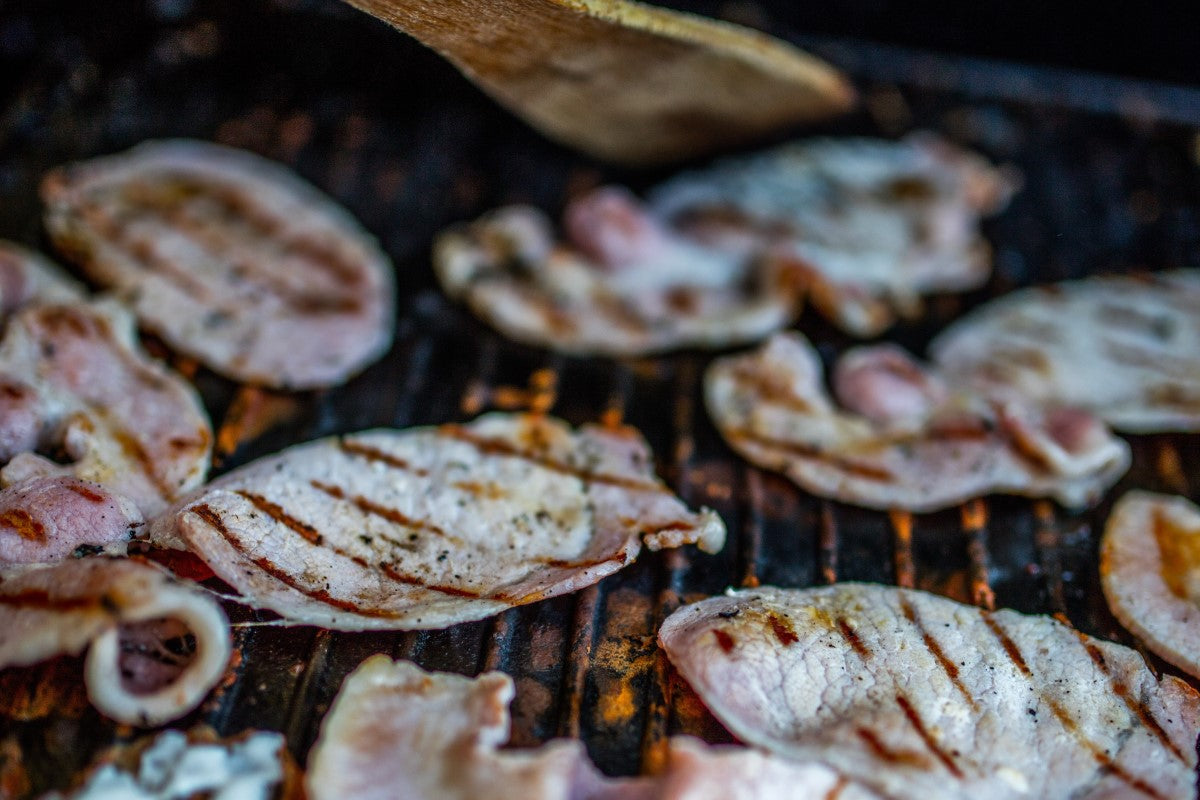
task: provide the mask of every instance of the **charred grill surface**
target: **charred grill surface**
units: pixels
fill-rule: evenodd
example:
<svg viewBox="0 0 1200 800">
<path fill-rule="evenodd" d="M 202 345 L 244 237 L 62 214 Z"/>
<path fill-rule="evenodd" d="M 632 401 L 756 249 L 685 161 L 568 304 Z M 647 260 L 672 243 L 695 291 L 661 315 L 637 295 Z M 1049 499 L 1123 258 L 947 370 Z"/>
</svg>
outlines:
<svg viewBox="0 0 1200 800">
<path fill-rule="evenodd" d="M 990 498 L 931 515 L 882 514 L 811 498 L 779 476 L 749 466 L 723 444 L 702 407 L 700 385 L 710 356 L 696 353 L 632 360 L 565 358 L 505 341 L 436 291 L 428 247 L 436 231 L 504 203 L 532 202 L 556 213 L 567 197 L 610 178 L 643 187 L 664 174 L 625 174 L 573 156 L 513 121 L 429 52 L 333 0 L 271 2 L 120 2 L 95 11 L 86 4 L 15 2 L 0 17 L 0 236 L 41 243 L 37 183 L 51 166 L 167 135 L 214 139 L 285 162 L 352 210 L 396 261 L 400 291 L 396 344 L 386 356 L 344 387 L 286 402 L 251 393 L 201 370 L 196 376 L 226 454 L 216 474 L 296 442 L 373 427 L 457 422 L 505 402 L 547 406 L 572 423 L 619 418 L 643 431 L 657 455 L 659 472 L 686 502 L 718 509 L 731 532 L 724 551 L 712 557 L 690 549 L 643 555 L 636 564 L 588 589 L 438 632 L 350 634 L 304 628 L 236 627 L 234 679 L 178 727 L 203 721 L 225 735 L 253 726 L 283 731 L 301 763 L 344 676 L 371 653 L 411 658 L 427 668 L 467 673 L 500 668 L 516 678 L 513 744 L 525 747 L 559 735 L 580 736 L 603 771 L 620 775 L 655 769 L 667 735 L 686 731 L 716 742 L 730 740 L 655 649 L 656 627 L 678 604 L 734 586 L 809 586 L 837 580 L 876 581 L 928 589 L 983 606 L 1062 614 L 1082 631 L 1133 645 L 1105 608 L 1097 573 L 1097 542 L 1113 499 L 1132 487 L 1194 495 L 1200 485 L 1200 449 L 1195 436 L 1133 436 L 1134 467 L 1098 509 L 1074 515 L 1044 501 Z M 857 71 L 866 109 L 820 132 L 888 135 L 927 126 L 1023 169 L 1026 184 L 1006 213 L 984 225 L 995 251 L 996 273 L 986 288 L 965 297 L 933 297 L 925 315 L 887 335 L 918 354 L 935 332 L 971 306 L 1014 287 L 1108 271 L 1200 265 L 1200 140 L 1179 115 L 1200 106 L 1200 95 L 1063 73 L 875 49 L 859 42 L 806 42 Z M 102 748 L 131 735 L 100 717 L 80 695 L 77 664 L 0 672 L 0 792 L 34 795 L 63 785 Z M 851 342 L 809 314 L 799 324 L 828 361 Z M 254 438 L 245 416 L 252 405 L 287 421 Z M 271 619 L 229 604 L 234 622 L 253 623 Z M 1037 78 L 1027 97 L 1012 89 Z"/>
</svg>

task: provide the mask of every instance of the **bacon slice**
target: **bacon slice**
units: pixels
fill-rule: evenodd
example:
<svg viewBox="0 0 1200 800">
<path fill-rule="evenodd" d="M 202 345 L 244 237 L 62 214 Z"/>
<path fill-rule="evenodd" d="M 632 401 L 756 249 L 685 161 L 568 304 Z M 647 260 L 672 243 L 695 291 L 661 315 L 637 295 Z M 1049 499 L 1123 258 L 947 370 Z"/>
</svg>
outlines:
<svg viewBox="0 0 1200 800">
<path fill-rule="evenodd" d="M 66 303 L 85 298 L 86 290 L 56 265 L 40 255 L 13 242 L 0 240 L 0 320 L 22 307 L 34 303 Z"/>
<path fill-rule="evenodd" d="M 452 297 L 466 302 L 475 313 L 514 339 L 574 354 L 635 355 L 692 347 L 717 347 L 757 340 L 789 323 L 799 311 L 799 295 L 791 267 L 749 256 L 717 253 L 670 230 L 648 213 L 630 193 L 617 187 L 603 187 L 573 202 L 563 215 L 568 241 L 556 244 L 549 220 L 537 209 L 517 205 L 492 212 L 466 228 L 454 228 L 440 236 L 434 248 L 434 268 L 444 289 Z"/>
<path fill-rule="evenodd" d="M 1159 656 L 1194 676 L 1200 677 L 1200 509 L 1185 498 L 1132 490 L 1115 504 L 1106 526 L 1100 549 L 1100 571 L 1102 587 L 1114 616 Z"/>
<path fill-rule="evenodd" d="M 128 152 L 54 169 L 42 183 L 47 229 L 56 246 L 102 285 L 111 287 L 131 303 L 141 324 L 175 348 L 234 380 L 283 389 L 306 389 L 339 384 L 381 355 L 391 343 L 394 307 L 394 278 L 391 264 L 374 241 L 348 213 L 284 167 L 246 152 L 197 141 L 172 140 L 144 143 Z"/>
<path fill-rule="evenodd" d="M 833 382 L 842 406 L 836 405 L 825 390 L 820 359 L 806 340 L 796 332 L 777 335 L 756 351 L 715 361 L 705 377 L 707 407 L 722 434 L 732 447 L 757 465 L 781 471 L 803 488 L 815 494 L 871 508 L 932 511 L 992 492 L 1054 497 L 1068 507 L 1092 503 L 1129 468 L 1130 448 L 1088 413 L 1068 408 L 1043 408 L 1016 401 L 992 402 L 942 379 L 890 344 L 849 351 L 836 366 Z"/>
<path fill-rule="evenodd" d="M 899 142 L 868 139 L 821 139 L 795 142 L 759 154 L 722 161 L 707 169 L 681 175 L 651 191 L 651 210 L 692 237 L 728 253 L 769 252 L 773 259 L 790 262 L 802 277 L 808 297 L 820 313 L 855 336 L 872 336 L 892 325 L 897 315 L 912 316 L 920 311 L 922 294 L 941 291 L 963 291 L 982 285 L 991 270 L 989 248 L 977 229 L 981 217 L 1002 210 L 1019 182 L 1011 170 L 994 168 L 978 155 L 959 148 L 929 133 L 916 133 Z"/>
<path fill-rule="evenodd" d="M 181 376 L 147 357 L 136 344 L 134 322 L 128 311 L 112 300 L 33 306 L 12 317 L 0 345 L 0 458 L 9 459 L 0 476 L 6 486 L 37 477 L 67 475 L 100 484 L 133 500 L 147 517 L 160 512 L 179 495 L 200 485 L 208 468 L 212 442 L 211 426 L 196 391 Z M 63 465 L 35 452 L 61 450 L 71 462 Z"/>
<path fill-rule="evenodd" d="M 1043 402 L 1069 405 L 1090 410 L 1120 430 L 1138 433 L 1200 430 L 1200 270 L 1189 269 L 1138 276 L 1106 276 L 1022 290 L 985 304 L 947 328 L 930 345 L 931 358 L 946 375 L 973 384 L 993 398 L 1019 394 Z"/>
<path fill-rule="evenodd" d="M 309 760 L 308 795 L 311 800 L 406 798 L 410 800 L 473 800 L 484 797 L 500 800 L 782 800 L 798 797 L 825 797 L 838 788 L 844 800 L 871 796 L 825 767 L 815 763 L 795 764 L 742 748 L 709 746 L 684 736 L 671 740 L 665 773 L 655 777 L 606 779 L 594 768 L 580 740 L 554 740 L 534 750 L 499 750 L 509 737 L 508 707 L 515 690 L 510 677 L 494 671 L 472 679 L 450 674 L 426 672 L 413 664 L 377 655 L 367 660 L 348 677 L 324 722 Z"/>
<path fill-rule="evenodd" d="M 644 544 L 652 550 L 694 543 L 713 553 L 722 547 L 726 530 L 714 511 L 691 512 L 653 473 L 653 459 L 644 440 L 634 429 L 586 426 L 575 432 L 561 421 L 533 415 L 489 414 L 469 424 L 405 430 L 378 430 L 302 444 L 229 473 L 156 524 L 152 537 L 159 541 L 177 536 L 252 605 L 271 609 L 291 622 L 352 630 L 434 628 L 487 617 L 507 608 L 562 594 L 592 584 L 633 561 Z"/>
<path fill-rule="evenodd" d="M 50 562 L 60 560 L 78 552 L 86 553 L 103 550 L 121 552 L 134 531 L 144 523 L 144 517 L 132 501 L 99 485 L 68 477 L 42 477 L 29 479 L 0 490 L 0 566 L 22 563 Z"/>
<path fill-rule="evenodd" d="M 46 800 L 114 800 L 119 797 L 134 800 L 264 800 L 278 796 L 274 790 L 285 783 L 286 743 L 282 734 L 265 731 L 252 731 L 224 741 L 203 728 L 186 732 L 167 730 L 150 740 L 123 747 L 92 769 L 80 787 L 66 794 L 51 793 Z M 299 793 L 285 793 L 279 800 L 299 797 Z"/>
<path fill-rule="evenodd" d="M 224 612 L 210 597 L 171 579 L 166 572 L 138 560 L 97 557 L 69 560 L 53 565 L 0 574 L 0 605 L 6 623 L 0 627 L 0 667 L 31 665 L 61 654 L 74 655 L 88 649 L 83 672 L 90 700 L 101 712 L 119 722 L 150 727 L 182 716 L 197 706 L 223 674 L 230 655 L 230 631 Z"/>
<path fill-rule="evenodd" d="M 1200 696 L 1184 682 L 1169 676 L 1157 681 L 1136 651 L 1090 637 L 1047 617 L 1026 616 L 1007 610 L 992 613 L 920 591 L 847 583 L 807 590 L 766 588 L 734 592 L 684 607 L 665 620 L 658 636 L 670 659 L 715 715 L 741 740 L 787 758 L 820 761 L 887 797 L 955 798 L 1064 797 L 1081 798 L 1146 797 L 1162 800 L 1193 796 L 1197 761 L 1195 742 L 1200 729 Z"/>
</svg>

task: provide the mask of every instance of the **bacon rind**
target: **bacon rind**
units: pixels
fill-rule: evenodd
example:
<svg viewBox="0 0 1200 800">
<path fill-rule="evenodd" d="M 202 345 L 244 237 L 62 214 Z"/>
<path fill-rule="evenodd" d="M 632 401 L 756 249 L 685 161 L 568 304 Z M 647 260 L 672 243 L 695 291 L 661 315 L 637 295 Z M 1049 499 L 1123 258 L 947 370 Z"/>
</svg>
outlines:
<svg viewBox="0 0 1200 800">
<path fill-rule="evenodd" d="M 48 174 L 42 184 L 47 230 L 58 249 L 81 266 L 92 278 L 128 299 L 141 323 L 173 347 L 234 380 L 281 389 L 308 389 L 339 384 L 384 353 L 392 341 L 395 291 L 392 263 L 350 214 L 283 166 L 249 153 L 201 141 L 166 140 L 144 143 L 127 152 L 62 167 Z"/>
<path fill-rule="evenodd" d="M 991 492 L 1053 497 L 1068 507 L 1090 505 L 1129 468 L 1129 446 L 1102 428 L 1084 451 L 1069 455 L 1033 423 L 1042 410 L 1013 402 L 993 409 L 969 392 L 959 392 L 954 400 L 971 426 L 939 425 L 937 417 L 921 418 L 892 428 L 836 406 L 825 387 L 821 363 L 811 345 L 797 332 L 777 334 L 757 351 L 715 360 L 705 375 L 705 399 L 711 416 L 729 445 L 755 464 L 779 471 L 813 494 L 882 510 L 899 508 L 919 512 L 934 511 Z M 864 353 L 850 352 L 844 358 L 851 361 Z M 883 355 L 894 356 L 887 345 Z M 872 358 L 882 348 L 871 348 Z"/>
<path fill-rule="evenodd" d="M 1192 794 L 1196 764 L 1195 740 L 1200 728 L 1200 695 L 1175 677 L 1155 678 L 1136 651 L 1088 637 L 1048 617 L 1029 617 L 1005 610 L 992 613 L 919 591 L 865 584 L 845 583 L 809 590 L 765 588 L 735 592 L 682 608 L 664 622 L 658 637 L 669 658 L 710 709 L 741 740 L 789 758 L 821 760 L 872 789 L 893 797 L 1098 797 L 1143 795 L 1163 800 Z M 772 616 L 786 621 L 796 640 L 783 641 L 770 623 Z M 957 668 L 949 672 L 929 641 Z M 718 631 L 727 637 L 728 648 L 718 641 Z"/>
<path fill-rule="evenodd" d="M 1115 504 L 1107 521 L 1100 547 L 1100 571 L 1101 585 L 1110 609 L 1123 626 L 1140 638 L 1154 653 L 1195 677 L 1200 677 L 1200 564 L 1200 508 L 1185 498 L 1131 490 Z"/>
<path fill-rule="evenodd" d="M 586 426 L 575 432 L 559 420 L 533 415 L 490 414 L 466 425 L 366 432 L 299 445 L 229 473 L 156 523 L 150 537 L 160 542 L 177 537 L 253 605 L 271 609 L 293 624 L 316 624 L 339 629 L 398 629 L 433 628 L 485 617 L 510 607 L 562 594 L 592 584 L 634 560 L 643 544 L 652 549 L 695 543 L 712 552 L 723 546 L 725 528 L 713 511 L 692 512 L 653 474 L 653 460 L 643 439 L 631 429 Z"/>
<path fill-rule="evenodd" d="M 1088 409 L 1118 429 L 1135 433 L 1200 430 L 1200 269 L 1183 269 L 1144 275 L 1091 277 L 1083 280 L 1025 289 L 989 302 L 956 321 L 930 342 L 930 357 L 940 370 L 954 379 L 973 384 L 989 396 L 1006 397 L 1016 393 L 1041 402 L 1053 402 Z"/>
<path fill-rule="evenodd" d="M 229 624 L 219 605 L 208 596 L 173 579 L 165 572 L 141 561 L 95 557 L 12 571 L 0 576 L 0 603 L 6 622 L 0 629 L 0 667 L 31 665 L 60 654 L 77 654 L 87 649 L 83 675 L 90 700 L 101 712 L 119 722 L 150 727 L 178 718 L 197 706 L 223 675 L 231 652 Z M 195 654 L 171 684 L 149 693 L 134 693 L 124 686 L 119 666 L 121 626 L 162 619 L 174 619 L 184 624 L 195 638 Z"/>
</svg>

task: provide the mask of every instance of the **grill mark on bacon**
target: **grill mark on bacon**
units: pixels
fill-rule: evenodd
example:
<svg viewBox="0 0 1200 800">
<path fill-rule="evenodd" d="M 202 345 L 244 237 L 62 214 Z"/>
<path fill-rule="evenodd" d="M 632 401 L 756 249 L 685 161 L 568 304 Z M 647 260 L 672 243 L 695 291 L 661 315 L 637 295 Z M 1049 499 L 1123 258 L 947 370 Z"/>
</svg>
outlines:
<svg viewBox="0 0 1200 800">
<path fill-rule="evenodd" d="M 117 248 L 125 253 L 133 265 L 168 279 L 179 287 L 183 293 L 204 302 L 210 300 L 212 296 L 207 285 L 186 270 L 180 268 L 170 261 L 159 257 L 147 242 L 129 242 L 126 224 L 107 211 L 101 203 L 85 203 L 80 206 L 80 215 L 94 227 L 106 245 Z M 82 253 L 90 261 L 95 261 L 96 255 L 94 246 L 86 244 Z"/>
<path fill-rule="evenodd" d="M 344 439 L 338 441 L 339 448 L 345 453 L 352 456 L 357 456 L 377 463 L 381 463 L 394 468 L 410 472 L 419 477 L 428 476 L 429 470 L 414 467 L 406 460 L 367 445 Z"/>
<path fill-rule="evenodd" d="M 839 617 L 834 621 L 834 625 L 838 631 L 855 652 L 865 661 L 870 659 L 873 654 L 865 645 L 856 632 L 845 619 Z"/>
<path fill-rule="evenodd" d="M 417 586 L 453 596 L 475 599 L 480 599 L 484 597 L 482 593 L 457 587 L 433 584 L 427 582 L 416 576 L 400 572 L 387 563 L 382 563 L 378 566 L 389 578 L 398 583 Z M 499 600 L 503 601 L 503 597 L 497 596 Z"/>
<path fill-rule="evenodd" d="M 732 429 L 725 432 L 728 438 L 772 449 L 779 450 L 796 457 L 820 461 L 843 471 L 864 479 L 890 483 L 895 477 L 888 471 L 880 467 L 857 463 L 822 451 L 805 443 L 770 438 L 746 429 Z"/>
<path fill-rule="evenodd" d="M 125 453 L 138 463 L 142 471 L 151 482 L 161 498 L 168 499 L 174 497 L 175 488 L 162 478 L 157 469 L 154 461 L 146 451 L 141 442 L 130 432 L 115 425 L 110 425 L 112 435 Z"/>
<path fill-rule="evenodd" d="M 368 569 L 372 568 L 367 560 L 328 542 L 326 538 L 312 526 L 292 517 L 280 506 L 260 496 L 241 490 L 236 489 L 234 493 L 246 499 L 266 514 L 295 532 L 314 546 L 322 547 L 339 556 L 350 560 L 360 566 Z M 418 577 L 399 572 L 388 564 L 379 564 L 380 570 L 394 581 L 408 585 L 417 585 L 441 593 L 456 596 L 476 598 L 481 597 L 480 593 L 455 587 L 427 583 Z M 340 489 L 312 481 L 314 487 L 322 491 L 329 489 L 335 490 L 344 497 Z M 379 610 L 378 616 L 399 616 L 393 613 Z M 351 603 L 348 610 L 353 610 L 359 607 Z M 354 498 L 351 502 L 355 502 L 363 498 Z M 293 588 L 300 588 L 289 582 Z M 231 532 L 225 539 L 230 540 Z M 271 572 L 272 576 L 277 576 L 275 572 Z M 227 528 L 221 534 L 227 533 Z M 418 527 L 414 524 L 409 527 Z"/>
<path fill-rule="evenodd" d="M 1170 356 L 1166 353 L 1150 350 L 1123 342 L 1106 339 L 1104 343 L 1104 354 L 1116 363 L 1142 369 L 1152 369 L 1162 375 L 1188 382 L 1194 375 L 1195 371 L 1193 366 L 1182 360 Z"/>
<path fill-rule="evenodd" d="M 918 711 L 904 695 L 898 695 L 896 699 L 904 714 L 930 751 L 953 775 L 959 778 L 963 778 L 963 773 L 948 753 L 943 750 L 926 727 Z"/>
<path fill-rule="evenodd" d="M 991 613 L 983 609 L 979 609 L 980 616 L 987 627 L 997 639 L 1008 656 L 1025 676 L 1031 678 L 1032 672 L 1016 644 L 992 617 Z"/>
<path fill-rule="evenodd" d="M 670 489 L 662 485 L 627 477 L 594 473 L 559 462 L 547 457 L 525 451 L 507 441 L 476 436 L 461 426 L 453 424 L 438 427 L 438 434 L 470 445 L 485 455 L 497 455 L 516 458 L 555 472 L 577 478 L 586 483 L 601 484 L 636 491 L 642 491 L 660 494 L 671 494 Z"/>
<path fill-rule="evenodd" d="M 298 581 L 267 558 L 253 555 L 245 548 L 240 540 L 225 524 L 223 520 L 215 510 L 204 504 L 198 504 L 189 509 L 217 532 L 241 557 L 245 558 L 276 580 L 309 598 L 330 607 L 364 616 L 380 618 L 395 618 L 402 616 L 390 611 L 358 604 L 332 596 L 327 592 L 307 586 Z"/>
<path fill-rule="evenodd" d="M 193 290 L 203 289 L 197 296 L 207 298 L 212 296 L 203 281 L 156 254 L 153 245 L 143 240 L 129 242 L 127 227 L 118 220 L 112 220 L 112 224 L 98 226 L 98 231 L 104 236 L 106 243 L 116 246 L 132 256 L 136 264 L 171 278 L 173 282 Z M 229 259 L 230 251 L 237 243 L 220 238 L 189 215 L 170 212 L 153 204 L 133 207 L 139 217 L 153 216 L 173 231 L 184 235 L 207 251 L 214 263 L 226 263 Z M 314 312 L 354 313 L 361 305 L 356 298 L 346 295 L 324 295 L 295 290 L 282 280 L 257 271 L 253 279 L 285 302 L 288 306 L 301 313 Z M 273 258 L 277 255 L 268 252 L 254 255 L 258 258 Z M 326 265 L 310 259 L 309 263 L 326 270 Z M 228 285 L 228 276 L 222 275 L 220 279 Z M 92 222 L 97 222 L 93 205 Z"/>
<path fill-rule="evenodd" d="M 1082 632 L 1076 631 L 1078 638 L 1093 661 L 1109 680 L 1115 694 L 1120 697 L 1129 709 L 1152 734 L 1180 761 L 1186 763 L 1185 756 L 1146 707 L 1134 698 L 1127 687 L 1111 671 L 1102 653 Z"/>
<path fill-rule="evenodd" d="M 1034 689 L 1040 701 L 1049 708 L 1065 729 L 1082 749 L 1086 750 L 1101 767 L 1134 789 L 1158 800 L 1168 800 L 1156 788 L 1130 773 L 1118 764 L 1106 753 L 1079 730 L 1078 725 L 1068 712 L 1051 697 L 1034 685 Z M 1008 656 L 1033 685 L 1032 673 L 1018 646 L 992 617 L 990 613 L 980 609 L 980 615 L 986 625 L 997 639 Z"/>
<path fill-rule="evenodd" d="M 940 645 L 925 627 L 915 609 L 907 599 L 901 599 L 901 610 L 905 617 L 919 632 L 925 645 L 938 662 L 955 687 L 967 702 L 973 711 L 978 712 L 978 704 L 976 700 L 968 691 L 961 681 L 958 666 L 946 656 Z"/>
<path fill-rule="evenodd" d="M 242 490 L 235 490 L 234 493 L 249 501 L 258 509 L 280 523 L 297 533 L 310 543 L 319 546 L 323 544 L 325 538 L 315 527 L 288 514 L 283 507 L 260 495 Z"/>
<path fill-rule="evenodd" d="M 849 780 L 843 775 L 839 774 L 836 783 L 827 793 L 824 800 L 838 800 L 841 796 L 842 792 L 849 786 Z"/>
<path fill-rule="evenodd" d="M 773 613 L 768 613 L 767 617 L 769 625 L 773 633 L 782 645 L 787 646 L 797 643 L 799 638 L 790 622 Z"/>
<path fill-rule="evenodd" d="M 267 214 L 259 213 L 259 205 L 235 188 L 222 186 L 219 181 L 198 179 L 184 172 L 164 170 L 144 178 L 142 182 L 128 185 L 123 193 L 124 204 L 143 214 L 151 214 L 166 219 L 172 226 L 198 236 L 211 232 L 211 226 L 207 226 L 204 208 L 198 215 L 191 215 L 188 203 L 198 199 L 215 205 L 225 222 L 250 228 L 253 235 L 262 241 L 277 241 L 281 235 L 279 221 Z M 361 273 L 345 263 L 337 251 L 306 234 L 280 240 L 279 251 L 303 258 L 310 264 L 344 283 L 361 282 Z"/>
<path fill-rule="evenodd" d="M 382 518 L 400 526 L 429 532 L 460 544 L 461 540 L 430 521 L 409 516 L 397 510 L 379 504 L 361 495 L 349 495 L 340 487 L 315 480 L 310 480 L 310 485 L 330 497 L 350 503 L 364 513 Z"/>
<path fill-rule="evenodd" d="M 927 769 L 930 761 L 923 754 L 908 750 L 895 750 L 885 745 L 871 729 L 864 727 L 855 728 L 855 733 L 868 747 L 876 758 L 891 764 L 913 766 L 919 769 Z"/>
<path fill-rule="evenodd" d="M 617 298 L 603 292 L 599 292 L 591 298 L 595 308 L 600 311 L 615 325 L 637 334 L 643 333 L 649 330 L 650 326 L 647 320 L 635 313 L 628 305 Z"/>
<path fill-rule="evenodd" d="M 82 497 L 91 502 L 98 503 L 104 502 L 104 497 L 84 486 L 69 482 L 64 484 L 66 489 Z"/>
<path fill-rule="evenodd" d="M 1140 778 L 1131 774 L 1116 762 L 1098 746 L 1083 735 L 1074 719 L 1053 699 L 1041 694 L 1041 699 L 1048 705 L 1055 716 L 1081 747 L 1086 750 L 1101 767 L 1134 789 L 1158 800 L 1169 800 L 1152 785 Z"/>
<path fill-rule="evenodd" d="M 735 641 L 732 635 L 722 629 L 716 628 L 713 633 L 718 645 L 725 654 L 731 653 L 735 645 Z"/>
<path fill-rule="evenodd" d="M 34 542 L 46 542 L 46 534 L 44 525 L 33 518 L 29 512 L 23 509 L 13 508 L 0 513 L 0 525 L 12 529 L 20 538 Z"/>
</svg>

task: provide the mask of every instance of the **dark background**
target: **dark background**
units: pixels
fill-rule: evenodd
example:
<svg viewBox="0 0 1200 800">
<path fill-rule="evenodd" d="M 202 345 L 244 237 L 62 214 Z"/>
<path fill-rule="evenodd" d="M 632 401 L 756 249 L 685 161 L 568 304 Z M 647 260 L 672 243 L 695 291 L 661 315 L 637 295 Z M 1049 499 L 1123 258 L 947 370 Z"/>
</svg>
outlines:
<svg viewBox="0 0 1200 800">
<path fill-rule="evenodd" d="M 932 2 L 928 0 L 842 0 L 833 3 L 796 0 L 659 0 L 663 4 L 748 23 L 785 36 L 810 35 L 848 37 L 946 52 L 1060 66 L 1181 83 L 1200 84 L 1200 63 L 1196 41 L 1200 18 L 1195 4 L 1176 4 L 1117 2 L 1062 3 L 1051 0 L 992 0 L 970 2 Z M 102 4 L 77 0 L 5 0 L 0 3 L 0 87 L 4 87 L 37 47 L 24 13 L 64 17 L 64 24 L 92 32 L 111 31 L 110 44 L 120 49 L 130 25 L 140 17 L 181 18 L 201 9 L 223 16 L 245 6 L 252 10 L 266 7 L 320 14 L 358 14 L 329 0 L 111 0 Z"/>
</svg>

